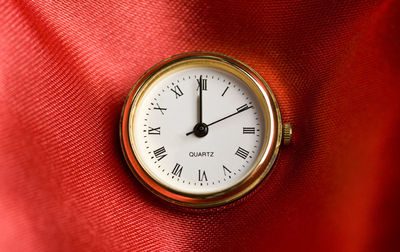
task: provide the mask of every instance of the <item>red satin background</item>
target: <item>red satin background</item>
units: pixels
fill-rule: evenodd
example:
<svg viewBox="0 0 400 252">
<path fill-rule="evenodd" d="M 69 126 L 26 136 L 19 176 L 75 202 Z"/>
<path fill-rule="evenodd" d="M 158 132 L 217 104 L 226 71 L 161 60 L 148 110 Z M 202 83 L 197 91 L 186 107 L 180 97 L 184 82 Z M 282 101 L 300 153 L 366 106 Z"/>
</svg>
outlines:
<svg viewBox="0 0 400 252">
<path fill-rule="evenodd" d="M 181 1 L 0 1 L 0 251 L 97 251 L 170 250 L 327 251 L 400 251 L 400 215 L 400 85 L 400 2 L 395 0 L 371 1 Z M 133 84 L 146 70 L 159 61 L 174 54 L 195 50 L 215 51 L 236 57 L 256 69 L 269 83 L 279 102 L 284 120 L 293 124 L 294 136 L 292 145 L 283 149 L 272 172 L 257 190 L 241 200 L 225 207 L 206 210 L 191 210 L 169 204 L 153 196 L 131 175 L 121 153 L 118 136 L 119 117 L 124 100 Z"/>
</svg>

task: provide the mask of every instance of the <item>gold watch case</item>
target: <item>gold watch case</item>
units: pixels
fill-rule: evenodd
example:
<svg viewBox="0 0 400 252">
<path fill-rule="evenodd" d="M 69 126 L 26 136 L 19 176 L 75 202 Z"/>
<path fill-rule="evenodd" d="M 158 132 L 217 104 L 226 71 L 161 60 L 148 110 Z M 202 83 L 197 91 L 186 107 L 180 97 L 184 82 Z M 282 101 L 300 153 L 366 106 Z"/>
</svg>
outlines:
<svg viewBox="0 0 400 252">
<path fill-rule="evenodd" d="M 126 100 L 122 111 L 120 125 L 120 140 L 123 153 L 131 171 L 140 182 L 151 191 L 158 196 L 172 203 L 189 207 L 202 208 L 220 206 L 241 198 L 252 190 L 264 179 L 271 169 L 278 155 L 281 144 L 289 144 L 292 133 L 290 124 L 283 125 L 277 101 L 268 85 L 263 78 L 250 67 L 238 60 L 223 54 L 211 52 L 190 52 L 173 56 L 159 63 L 146 72 L 135 84 Z M 132 133 L 132 126 L 135 119 L 135 109 L 143 96 L 151 85 L 162 76 L 182 69 L 196 66 L 213 67 L 221 69 L 234 75 L 246 83 L 253 91 L 257 96 L 264 111 L 266 132 L 266 139 L 257 161 L 251 170 L 241 181 L 230 187 L 222 191 L 209 194 L 192 194 L 180 192 L 168 187 L 153 177 L 143 164 L 144 164 L 136 154 L 135 140 Z"/>
</svg>

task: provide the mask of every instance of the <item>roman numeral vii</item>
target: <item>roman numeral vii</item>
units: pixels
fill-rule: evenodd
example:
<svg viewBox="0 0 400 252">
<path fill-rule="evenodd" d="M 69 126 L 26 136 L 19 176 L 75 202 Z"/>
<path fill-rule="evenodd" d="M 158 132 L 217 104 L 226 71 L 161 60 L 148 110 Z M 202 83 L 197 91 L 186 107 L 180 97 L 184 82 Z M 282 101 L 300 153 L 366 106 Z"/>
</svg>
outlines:
<svg viewBox="0 0 400 252">
<path fill-rule="evenodd" d="M 180 177 L 183 169 L 183 165 L 182 167 L 180 164 L 176 163 L 175 166 L 172 171 L 172 174 L 176 176 Z"/>
</svg>

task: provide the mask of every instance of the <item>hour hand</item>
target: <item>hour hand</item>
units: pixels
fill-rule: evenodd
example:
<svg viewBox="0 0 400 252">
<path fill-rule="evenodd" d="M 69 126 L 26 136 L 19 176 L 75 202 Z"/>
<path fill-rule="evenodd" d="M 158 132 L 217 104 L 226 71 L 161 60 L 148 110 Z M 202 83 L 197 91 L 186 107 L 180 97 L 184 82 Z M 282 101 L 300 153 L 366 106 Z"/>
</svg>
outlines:
<svg viewBox="0 0 400 252">
<path fill-rule="evenodd" d="M 201 124 L 203 121 L 203 112 L 202 114 L 203 108 L 203 96 L 202 98 L 203 90 L 202 85 L 203 79 L 202 81 L 202 76 L 201 74 L 199 79 L 197 79 L 198 86 L 200 91 L 199 92 L 199 123 Z"/>
<path fill-rule="evenodd" d="M 199 122 L 194 126 L 193 131 L 190 132 L 185 135 L 189 135 L 193 133 L 198 137 L 203 137 L 207 135 L 208 133 L 208 128 L 207 124 L 203 123 L 203 89 L 204 91 L 207 83 L 207 79 L 203 79 L 201 74 L 198 80 L 197 78 L 198 87 L 200 91 L 199 92 L 199 118 Z"/>
</svg>

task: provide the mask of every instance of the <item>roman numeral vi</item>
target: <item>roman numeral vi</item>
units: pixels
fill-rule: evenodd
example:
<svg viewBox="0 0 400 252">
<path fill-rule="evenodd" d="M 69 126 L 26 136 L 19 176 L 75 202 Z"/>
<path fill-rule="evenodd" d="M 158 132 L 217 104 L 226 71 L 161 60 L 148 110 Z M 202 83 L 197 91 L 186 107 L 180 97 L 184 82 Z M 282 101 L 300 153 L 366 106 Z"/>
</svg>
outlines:
<svg viewBox="0 0 400 252">
<path fill-rule="evenodd" d="M 198 170 L 198 180 L 200 181 L 204 181 L 202 180 L 208 181 L 206 174 L 206 172 L 204 171 L 201 172 L 201 170 Z"/>
</svg>

